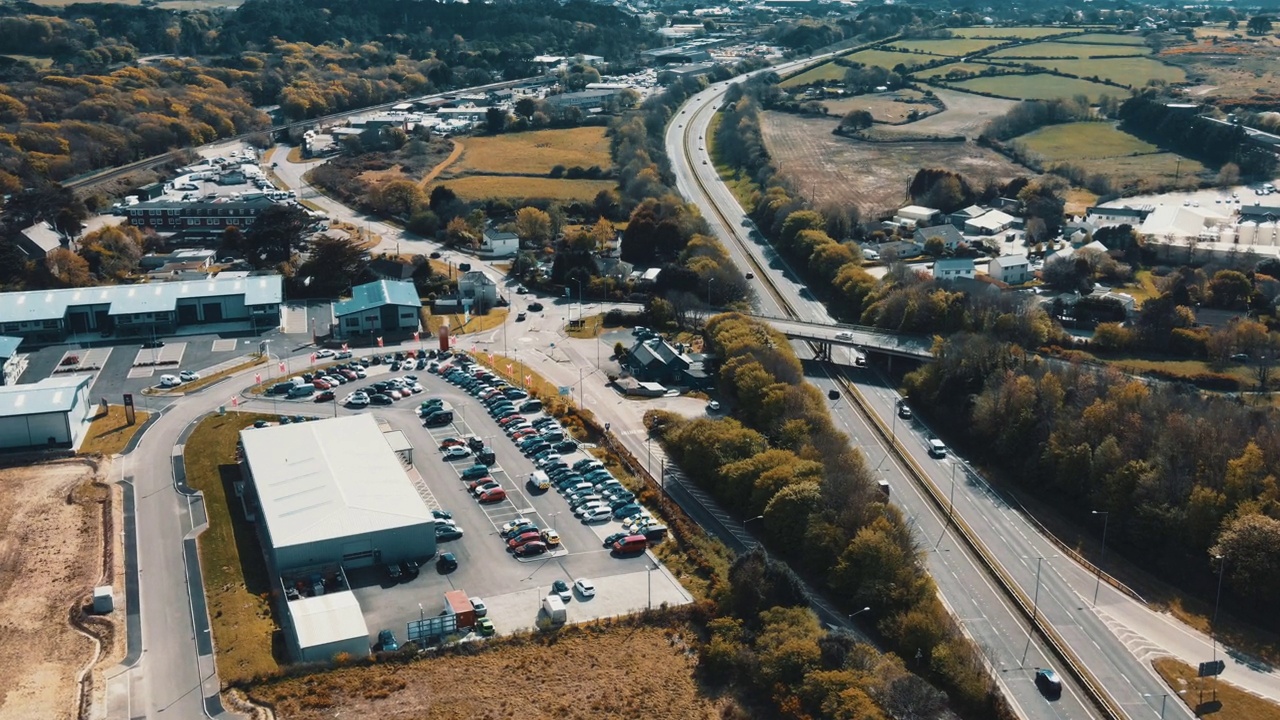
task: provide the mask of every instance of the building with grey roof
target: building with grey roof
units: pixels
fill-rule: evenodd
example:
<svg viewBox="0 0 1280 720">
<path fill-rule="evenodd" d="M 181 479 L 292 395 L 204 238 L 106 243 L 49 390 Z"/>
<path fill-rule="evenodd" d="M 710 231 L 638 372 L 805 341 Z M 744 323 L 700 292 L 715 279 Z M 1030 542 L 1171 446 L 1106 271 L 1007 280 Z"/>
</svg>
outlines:
<svg viewBox="0 0 1280 720">
<path fill-rule="evenodd" d="M 244 429 L 239 435 L 244 447 L 242 470 L 252 489 L 251 502 L 261 509 L 263 543 L 276 573 L 337 564 L 350 569 L 431 557 L 436 551 L 433 514 L 415 488 L 400 461 L 371 415 L 354 415 L 303 423 Z"/>
<path fill-rule="evenodd" d="M 204 324 L 231 324 L 256 332 L 277 327 L 283 294 L 282 278 L 278 274 L 247 277 L 215 277 L 197 280 L 0 293 L 0 334 L 22 337 L 29 344 L 54 344 L 78 334 L 154 337 L 171 334 L 182 328 Z"/>
<path fill-rule="evenodd" d="M 921 228 L 917 226 L 912 237 L 914 241 L 924 247 L 927 242 L 934 238 L 940 239 L 947 250 L 955 250 L 957 246 L 965 241 L 963 235 L 951 224 L 941 225 Z"/>
<path fill-rule="evenodd" d="M 414 284 L 406 281 L 381 280 L 352 287 L 352 298 L 333 303 L 333 334 L 338 337 L 349 338 L 365 335 L 370 336 L 390 332 L 413 332 L 419 329 L 422 303 Z"/>
<path fill-rule="evenodd" d="M 73 450 L 78 447 L 92 421 L 95 407 L 90 398 L 90 391 L 93 375 L 77 374 L 46 378 L 36 383 L 0 386 L 0 450 L 22 450 L 52 448 L 67 448 Z"/>
<path fill-rule="evenodd" d="M 66 247 L 67 240 L 62 234 L 55 230 L 46 222 L 40 222 L 22 230 L 14 236 L 16 242 L 20 250 L 30 259 L 42 259 L 55 249 Z"/>
<path fill-rule="evenodd" d="M 22 341 L 22 337 L 0 336 L 0 385 L 13 385 L 26 367 L 25 356 L 20 355 L 17 351 Z"/>
</svg>

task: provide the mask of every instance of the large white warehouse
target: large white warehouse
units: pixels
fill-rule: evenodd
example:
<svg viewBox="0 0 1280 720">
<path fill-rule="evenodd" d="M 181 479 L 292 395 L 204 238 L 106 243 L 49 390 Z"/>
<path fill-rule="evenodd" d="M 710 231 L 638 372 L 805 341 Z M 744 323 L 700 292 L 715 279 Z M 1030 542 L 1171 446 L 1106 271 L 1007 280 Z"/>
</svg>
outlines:
<svg viewBox="0 0 1280 720">
<path fill-rule="evenodd" d="M 242 430 L 245 470 L 262 509 L 264 541 L 277 572 L 333 564 L 354 568 L 431 557 L 435 552 L 434 518 L 372 416 L 358 415 L 316 421 Z"/>
</svg>

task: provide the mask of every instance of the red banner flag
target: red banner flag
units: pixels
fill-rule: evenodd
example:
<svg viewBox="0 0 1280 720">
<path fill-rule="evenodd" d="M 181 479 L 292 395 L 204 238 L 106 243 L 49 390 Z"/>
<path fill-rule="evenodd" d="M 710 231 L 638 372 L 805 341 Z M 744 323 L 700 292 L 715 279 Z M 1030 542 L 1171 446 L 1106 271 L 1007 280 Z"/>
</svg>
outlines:
<svg viewBox="0 0 1280 720">
<path fill-rule="evenodd" d="M 231 404 L 234 408 L 238 406 L 238 398 L 234 396 L 231 399 Z"/>
<path fill-rule="evenodd" d="M 261 384 L 262 380 L 261 375 L 260 373 L 255 373 L 255 384 Z"/>
<path fill-rule="evenodd" d="M 279 371 L 283 373 L 284 372 L 286 371 L 286 366 L 285 362 L 281 361 L 279 364 Z"/>
<path fill-rule="evenodd" d="M 488 353 L 488 360 L 491 365 L 494 361 L 494 356 L 492 352 Z"/>
<path fill-rule="evenodd" d="M 342 351 L 346 352 L 349 351 L 349 346 L 347 343 L 343 343 L 341 347 L 342 347 Z"/>
<path fill-rule="evenodd" d="M 526 374 L 525 377 L 525 383 L 527 384 L 531 383 L 532 378 L 530 374 Z"/>
<path fill-rule="evenodd" d="M 453 347 L 457 345 L 457 340 L 458 342 L 457 336 L 451 336 L 450 339 L 450 346 Z"/>
<path fill-rule="evenodd" d="M 377 336 L 377 343 L 380 348 L 384 346 L 384 344 L 383 337 L 379 336 L 378 338 Z"/>
<path fill-rule="evenodd" d="M 413 337 L 414 341 L 419 341 L 420 339 L 420 334 L 417 330 L 413 333 Z"/>
<path fill-rule="evenodd" d="M 317 356 L 314 352 L 310 356 L 310 361 L 313 365 L 316 362 Z"/>
<path fill-rule="evenodd" d="M 509 373 L 513 372 L 514 366 L 513 364 L 509 362 L 506 366 L 508 373 Z"/>
</svg>

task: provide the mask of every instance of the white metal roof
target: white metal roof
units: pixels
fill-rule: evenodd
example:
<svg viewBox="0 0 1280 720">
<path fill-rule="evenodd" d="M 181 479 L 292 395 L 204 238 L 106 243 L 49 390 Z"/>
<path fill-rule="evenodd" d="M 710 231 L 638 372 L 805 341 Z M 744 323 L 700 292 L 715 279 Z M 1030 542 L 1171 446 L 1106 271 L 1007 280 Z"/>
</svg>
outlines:
<svg viewBox="0 0 1280 720">
<path fill-rule="evenodd" d="M 371 415 L 358 415 L 241 431 L 245 455 L 250 467 L 272 541 L 279 548 L 432 522 L 433 517 Z"/>
<path fill-rule="evenodd" d="M 282 279 L 279 275 L 247 277 L 215 277 L 207 279 L 134 285 L 123 285 L 0 293 L 0 322 L 18 322 L 62 319 L 66 316 L 69 306 L 109 305 L 111 315 L 172 309 L 179 298 L 196 298 L 243 294 L 245 305 L 279 304 L 283 298 Z"/>
<path fill-rule="evenodd" d="M 34 383 L 0 386 L 0 417 L 8 417 L 60 412 L 67 412 L 73 408 L 77 392 L 80 387 L 91 382 L 93 375 L 83 374 L 49 377 Z"/>
<path fill-rule="evenodd" d="M 287 603 L 299 645 L 303 648 L 315 647 L 360 637 L 367 639 L 369 632 L 356 596 L 351 591 L 340 591 L 317 596 L 303 598 Z"/>
</svg>

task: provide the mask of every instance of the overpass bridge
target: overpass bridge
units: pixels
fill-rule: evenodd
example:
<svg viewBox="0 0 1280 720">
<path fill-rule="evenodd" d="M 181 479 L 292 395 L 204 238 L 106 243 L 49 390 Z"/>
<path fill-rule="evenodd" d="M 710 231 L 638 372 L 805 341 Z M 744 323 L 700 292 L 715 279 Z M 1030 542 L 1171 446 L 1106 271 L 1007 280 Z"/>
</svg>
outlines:
<svg viewBox="0 0 1280 720">
<path fill-rule="evenodd" d="M 876 353 L 919 360 L 932 359 L 933 336 L 900 333 L 862 326 L 812 322 L 761 315 L 751 316 L 768 323 L 775 329 L 791 339 L 807 341 L 814 344 L 821 359 L 833 361 L 831 349 L 838 346 L 853 348 L 865 353 Z"/>
</svg>

